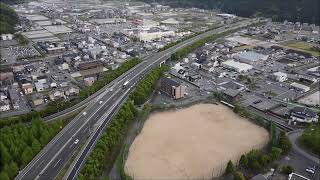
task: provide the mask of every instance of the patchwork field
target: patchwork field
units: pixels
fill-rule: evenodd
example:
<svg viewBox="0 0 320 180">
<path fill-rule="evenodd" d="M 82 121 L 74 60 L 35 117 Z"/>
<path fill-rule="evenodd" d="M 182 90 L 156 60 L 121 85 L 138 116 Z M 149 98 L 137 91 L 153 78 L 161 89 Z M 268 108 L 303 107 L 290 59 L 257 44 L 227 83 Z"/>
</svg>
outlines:
<svg viewBox="0 0 320 180">
<path fill-rule="evenodd" d="M 135 179 L 206 179 L 218 176 L 224 172 L 227 162 L 230 160 L 237 162 L 241 155 L 249 151 L 254 148 L 261 148 L 267 143 L 269 136 L 267 131 L 263 128 L 259 127 L 245 119 L 240 117 L 227 107 L 222 105 L 204 104 L 199 104 L 183 109 L 172 111 L 153 113 L 146 122 L 141 132 L 134 141 L 129 150 L 128 158 L 125 165 L 125 169 L 126 173 Z"/>
</svg>

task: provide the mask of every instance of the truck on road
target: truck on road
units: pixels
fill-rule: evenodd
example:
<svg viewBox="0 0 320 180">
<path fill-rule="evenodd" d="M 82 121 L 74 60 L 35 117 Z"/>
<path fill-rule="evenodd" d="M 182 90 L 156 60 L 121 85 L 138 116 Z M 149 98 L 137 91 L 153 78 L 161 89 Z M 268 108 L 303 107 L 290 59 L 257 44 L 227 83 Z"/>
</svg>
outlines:
<svg viewBox="0 0 320 180">
<path fill-rule="evenodd" d="M 122 87 L 122 88 L 126 88 L 127 84 L 128 86 L 129 81 L 127 80 L 126 80 Z"/>
</svg>

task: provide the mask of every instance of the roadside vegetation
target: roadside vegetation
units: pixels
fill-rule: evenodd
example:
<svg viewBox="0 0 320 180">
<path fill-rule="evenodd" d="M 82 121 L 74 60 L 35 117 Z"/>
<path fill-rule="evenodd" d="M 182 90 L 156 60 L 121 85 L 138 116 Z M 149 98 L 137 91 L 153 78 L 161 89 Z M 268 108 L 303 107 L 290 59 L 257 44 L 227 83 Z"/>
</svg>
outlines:
<svg viewBox="0 0 320 180">
<path fill-rule="evenodd" d="M 0 128 L 1 128 L 22 122 L 29 122 L 33 119 L 38 118 L 42 118 L 56 113 L 64 110 L 78 103 L 93 94 L 106 85 L 133 67 L 141 62 L 141 60 L 137 58 L 134 58 L 122 64 L 118 69 L 109 71 L 104 74 L 102 79 L 97 81 L 91 86 L 87 88 L 80 91 L 79 98 L 76 98 L 69 101 L 58 101 L 50 102 L 46 108 L 42 110 L 38 111 L 32 111 L 28 113 L 21 115 L 17 116 L 13 116 L 6 118 L 0 119 Z"/>
<path fill-rule="evenodd" d="M 308 149 L 309 149 L 314 153 L 319 156 L 320 156 L 320 122 L 316 123 L 318 124 L 311 125 L 307 128 L 304 131 L 302 135 L 299 140 L 300 140 L 301 145 Z"/>
<path fill-rule="evenodd" d="M 128 99 L 124 104 L 119 111 L 114 117 L 112 121 L 105 131 L 99 139 L 94 149 L 90 155 L 86 160 L 86 162 L 78 177 L 79 180 L 90 179 L 99 179 L 104 171 L 111 168 L 117 156 L 125 138 L 130 126 L 134 120 L 139 116 L 144 117 L 144 113 L 138 113 L 134 105 L 139 105 L 144 103 L 150 96 L 155 86 L 162 75 L 167 68 L 166 66 L 161 66 L 163 67 L 158 67 L 153 70 L 140 82 L 135 90 L 131 94 Z"/>
<path fill-rule="evenodd" d="M 239 164 L 236 168 L 231 161 L 227 164 L 226 171 L 226 175 L 233 176 L 233 179 L 246 179 L 244 174 L 249 175 L 247 176 L 252 176 L 259 173 L 268 171 L 268 167 L 269 168 L 277 165 L 272 163 L 288 153 L 291 148 L 291 144 L 287 136 L 282 131 L 279 137 L 275 137 L 272 132 L 275 125 L 271 124 L 270 133 L 270 141 L 268 146 L 265 150 L 260 150 L 254 149 L 247 153 L 242 155 L 239 161 Z M 281 172 L 285 174 L 289 174 L 294 171 L 291 166 L 282 167 Z"/>
<path fill-rule="evenodd" d="M 18 22 L 18 16 L 14 10 L 10 7 L 4 3 L 2 2 L 0 2 L 0 34 L 13 33 L 14 33 L 14 28 L 15 26 Z"/>
<path fill-rule="evenodd" d="M 242 117 L 246 118 L 258 125 L 263 127 L 269 131 L 270 137 L 269 143 L 265 149 L 261 150 L 254 149 L 247 153 L 242 155 L 239 161 L 239 166 L 232 171 L 230 170 L 233 165 L 231 161 L 227 164 L 226 171 L 226 175 L 233 176 L 234 179 L 242 179 L 242 174 L 251 174 L 249 175 L 257 174 L 261 172 L 266 171 L 272 164 L 276 160 L 283 156 L 288 154 L 292 147 L 291 143 L 285 132 L 281 131 L 279 135 L 278 135 L 275 124 L 273 122 L 269 122 L 258 116 L 252 113 L 238 103 L 234 103 L 229 101 L 222 93 L 218 92 L 213 92 L 212 97 L 219 101 L 225 101 L 234 105 L 233 111 Z"/>
<path fill-rule="evenodd" d="M 6 180 L 13 179 L 18 174 L 19 170 L 24 168 L 43 147 L 59 132 L 63 125 L 62 121 L 56 121 L 52 124 L 48 124 L 39 118 L 37 118 L 32 120 L 31 125 L 28 125 L 20 123 L 9 127 L 5 127 L 0 130 L 0 180 Z"/>
</svg>

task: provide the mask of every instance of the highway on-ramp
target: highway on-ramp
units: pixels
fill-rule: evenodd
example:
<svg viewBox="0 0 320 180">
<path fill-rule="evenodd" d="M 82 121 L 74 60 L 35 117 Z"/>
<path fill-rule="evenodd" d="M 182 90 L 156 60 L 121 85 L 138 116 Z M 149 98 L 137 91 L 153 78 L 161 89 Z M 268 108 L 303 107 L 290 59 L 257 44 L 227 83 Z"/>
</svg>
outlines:
<svg viewBox="0 0 320 180">
<path fill-rule="evenodd" d="M 144 77 L 153 68 L 169 58 L 176 51 L 210 35 L 220 33 L 252 24 L 252 21 L 246 20 L 229 25 L 229 27 L 223 27 L 212 30 L 199 35 L 182 42 L 168 49 L 158 53 L 144 60 L 144 61 L 133 68 L 101 90 L 100 90 L 98 95 L 90 99 L 84 110 L 80 113 L 49 142 L 43 149 L 16 177 L 17 180 L 24 179 L 42 179 L 46 180 L 55 178 L 76 150 L 83 144 L 84 144 L 87 138 L 100 127 L 107 126 L 112 116 L 116 113 L 119 106 L 123 103 L 130 92 L 135 86 L 140 79 Z M 123 83 L 129 80 L 129 84 L 123 87 Z M 97 139 L 99 138 L 98 134 L 93 138 Z M 80 161 L 85 161 L 85 158 L 81 158 Z M 76 173 L 72 179 L 76 177 Z M 75 167 L 79 169 L 81 167 Z"/>
</svg>

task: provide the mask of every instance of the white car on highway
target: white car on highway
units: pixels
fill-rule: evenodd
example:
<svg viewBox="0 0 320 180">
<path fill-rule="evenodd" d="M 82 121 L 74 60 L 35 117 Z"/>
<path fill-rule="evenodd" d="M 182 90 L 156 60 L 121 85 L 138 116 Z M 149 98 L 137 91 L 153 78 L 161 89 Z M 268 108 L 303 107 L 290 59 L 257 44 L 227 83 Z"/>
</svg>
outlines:
<svg viewBox="0 0 320 180">
<path fill-rule="evenodd" d="M 84 117 L 87 113 L 88 112 L 83 112 Z"/>
<path fill-rule="evenodd" d="M 79 140 L 80 139 L 76 139 L 74 142 L 74 144 L 78 144 Z"/>
<path fill-rule="evenodd" d="M 104 101 L 99 101 L 99 104 L 102 104 L 103 102 Z"/>
</svg>

